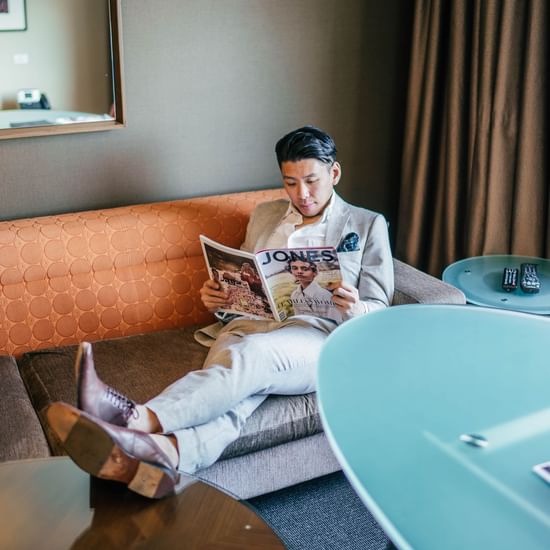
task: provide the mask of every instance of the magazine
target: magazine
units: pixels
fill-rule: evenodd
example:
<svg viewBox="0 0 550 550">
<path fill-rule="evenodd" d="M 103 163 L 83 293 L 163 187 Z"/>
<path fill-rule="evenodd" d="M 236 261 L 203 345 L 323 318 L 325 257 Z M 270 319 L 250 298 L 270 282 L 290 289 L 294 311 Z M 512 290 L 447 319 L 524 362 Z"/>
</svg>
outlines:
<svg viewBox="0 0 550 550">
<path fill-rule="evenodd" d="M 230 306 L 221 311 L 281 321 L 295 315 L 306 314 L 331 319 L 338 323 L 342 321 L 341 313 L 332 301 L 332 291 L 339 286 L 342 280 L 336 249 L 332 247 L 319 247 L 272 249 L 261 250 L 254 254 L 231 248 L 200 235 L 201 242 L 210 278 L 220 283 L 221 287 L 230 297 Z"/>
</svg>

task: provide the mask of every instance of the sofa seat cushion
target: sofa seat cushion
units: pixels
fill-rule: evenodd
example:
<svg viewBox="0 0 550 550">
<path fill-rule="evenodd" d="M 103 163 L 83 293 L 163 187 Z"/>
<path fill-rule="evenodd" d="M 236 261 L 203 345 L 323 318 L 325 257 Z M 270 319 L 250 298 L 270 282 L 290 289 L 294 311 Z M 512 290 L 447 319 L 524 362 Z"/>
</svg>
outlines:
<svg viewBox="0 0 550 550">
<path fill-rule="evenodd" d="M 197 327 L 188 327 L 94 342 L 93 349 L 97 372 L 105 382 L 139 403 L 144 403 L 189 371 L 201 368 L 208 350 L 194 340 L 193 334 Z M 293 396 L 270 396 L 249 418 L 240 437 L 225 450 L 221 458 L 229 458 L 260 450 L 317 433 L 322 430 L 316 402 L 315 394 Z M 26 353 L 18 361 L 21 375 L 28 389 L 30 397 L 42 424 L 52 451 L 56 455 L 63 454 L 63 450 L 48 427 L 45 414 L 48 406 L 57 401 L 62 401 L 75 405 L 76 399 L 74 365 L 77 349 L 76 345 Z"/>
<path fill-rule="evenodd" d="M 20 375 L 14 358 L 10 356 L 0 356 L 0 375 L 2 394 L 0 401 L 0 461 L 17 460 L 22 459 L 47 457 L 51 455 L 38 418 L 34 410 Z"/>
</svg>

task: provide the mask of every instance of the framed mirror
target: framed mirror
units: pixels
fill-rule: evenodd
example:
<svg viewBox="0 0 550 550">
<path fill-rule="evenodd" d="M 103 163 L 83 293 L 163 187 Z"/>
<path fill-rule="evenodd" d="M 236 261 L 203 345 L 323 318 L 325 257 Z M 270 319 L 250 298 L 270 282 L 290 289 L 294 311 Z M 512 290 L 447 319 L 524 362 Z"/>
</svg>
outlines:
<svg viewBox="0 0 550 550">
<path fill-rule="evenodd" d="M 121 0 L 0 0 L 0 86 L 0 139 L 7 139 L 117 129 L 125 126 L 125 114 L 122 57 L 121 16 Z"/>
</svg>

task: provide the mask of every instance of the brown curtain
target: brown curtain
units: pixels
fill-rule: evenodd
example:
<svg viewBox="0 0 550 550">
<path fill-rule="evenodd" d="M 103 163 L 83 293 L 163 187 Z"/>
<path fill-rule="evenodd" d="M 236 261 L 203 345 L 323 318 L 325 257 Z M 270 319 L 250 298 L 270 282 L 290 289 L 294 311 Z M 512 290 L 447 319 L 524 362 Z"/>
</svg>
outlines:
<svg viewBox="0 0 550 550">
<path fill-rule="evenodd" d="M 546 257 L 550 255 L 548 144 L 548 58 L 549 2 L 545 0 L 417 0 L 414 20 L 396 244 L 396 256 L 439 277 L 446 264 L 465 257 L 490 254 L 516 254 Z"/>
</svg>

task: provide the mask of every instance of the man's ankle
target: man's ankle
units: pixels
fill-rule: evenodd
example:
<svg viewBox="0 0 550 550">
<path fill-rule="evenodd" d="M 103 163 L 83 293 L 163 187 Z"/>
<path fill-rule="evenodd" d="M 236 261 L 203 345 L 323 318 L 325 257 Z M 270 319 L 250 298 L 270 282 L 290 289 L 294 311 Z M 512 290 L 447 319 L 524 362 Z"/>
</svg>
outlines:
<svg viewBox="0 0 550 550">
<path fill-rule="evenodd" d="M 172 435 L 151 434 L 151 437 L 160 448 L 166 454 L 174 468 L 177 469 L 179 462 L 179 454 L 177 446 L 177 442 L 176 438 Z"/>
<path fill-rule="evenodd" d="M 155 413 L 144 405 L 136 405 L 136 414 L 129 419 L 128 428 L 148 433 L 158 433 L 162 431 L 162 427 Z"/>
</svg>

